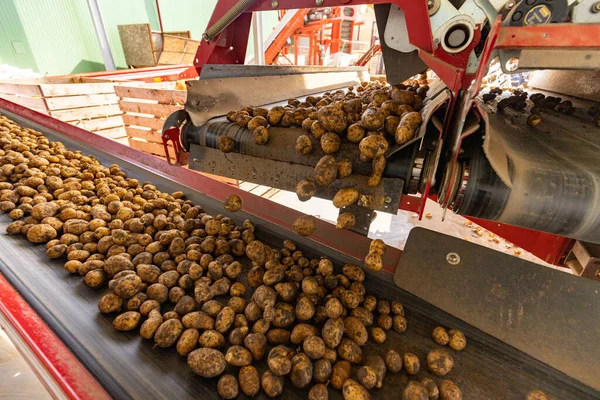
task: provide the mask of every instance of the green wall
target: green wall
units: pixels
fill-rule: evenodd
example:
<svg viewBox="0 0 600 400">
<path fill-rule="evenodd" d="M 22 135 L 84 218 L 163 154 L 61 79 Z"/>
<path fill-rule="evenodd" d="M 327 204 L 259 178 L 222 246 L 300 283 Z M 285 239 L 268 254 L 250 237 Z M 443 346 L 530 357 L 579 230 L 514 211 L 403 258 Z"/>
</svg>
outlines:
<svg viewBox="0 0 600 400">
<path fill-rule="evenodd" d="M 8 64 L 21 68 L 29 68 L 43 75 L 56 75 L 85 72 L 100 71 L 105 69 L 88 6 L 87 0 L 0 0 L 0 64 Z M 100 9 L 115 63 L 118 68 L 126 68 L 124 57 L 117 28 L 118 24 L 149 23 L 153 30 L 159 31 L 158 17 L 154 0 L 98 0 Z M 217 0 L 159 0 L 163 24 L 165 31 L 191 31 L 193 38 L 199 40 L 207 25 Z M 267 12 L 263 20 L 265 38 L 277 22 L 277 12 Z M 252 51 L 251 37 L 248 51 Z"/>
</svg>

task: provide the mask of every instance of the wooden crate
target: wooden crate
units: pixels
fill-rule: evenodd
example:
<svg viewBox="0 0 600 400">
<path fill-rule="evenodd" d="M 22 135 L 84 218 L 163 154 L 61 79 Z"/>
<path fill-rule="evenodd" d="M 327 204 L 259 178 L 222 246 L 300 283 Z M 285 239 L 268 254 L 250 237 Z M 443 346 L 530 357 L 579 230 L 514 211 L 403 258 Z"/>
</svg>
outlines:
<svg viewBox="0 0 600 400">
<path fill-rule="evenodd" d="M 58 77 L 0 81 L 0 97 L 98 134 L 119 141 L 126 141 L 126 134 L 117 97 L 114 90 L 114 83 L 100 80 L 73 76 L 69 77 Z"/>
<path fill-rule="evenodd" d="M 115 93 L 117 94 L 130 147 L 156 156 L 165 159 L 166 157 L 161 137 L 162 128 L 166 119 L 171 113 L 184 108 L 187 95 L 187 91 L 181 81 L 173 82 L 150 83 L 136 86 L 128 84 L 119 85 L 115 86 Z M 239 181 L 233 179 L 207 174 L 203 174 L 220 181 L 237 186 Z M 173 147 L 169 145 L 169 152 L 172 158 L 174 154 Z"/>
</svg>

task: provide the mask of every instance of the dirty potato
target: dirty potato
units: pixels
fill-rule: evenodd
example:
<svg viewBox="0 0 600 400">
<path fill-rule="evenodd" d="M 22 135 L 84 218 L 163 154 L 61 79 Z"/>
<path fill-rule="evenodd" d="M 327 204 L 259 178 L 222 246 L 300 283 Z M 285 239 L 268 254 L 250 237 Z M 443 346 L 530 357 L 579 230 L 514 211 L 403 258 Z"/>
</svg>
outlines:
<svg viewBox="0 0 600 400">
<path fill-rule="evenodd" d="M 337 179 L 342 179 L 351 175 L 352 173 L 352 163 L 349 159 L 345 159 L 338 162 L 338 174 Z"/>
<path fill-rule="evenodd" d="M 360 346 L 363 346 L 367 342 L 368 338 L 368 333 L 366 328 L 362 322 L 357 318 L 350 316 L 346 318 L 345 317 L 344 322 L 345 334 L 353 341 Z"/>
<path fill-rule="evenodd" d="M 405 353 L 403 356 L 403 364 L 405 369 L 407 373 L 411 375 L 415 375 L 419 372 L 420 368 L 420 363 L 419 359 L 415 354 L 411 353 Z"/>
<path fill-rule="evenodd" d="M 446 351 L 442 349 L 436 349 L 429 352 L 427 356 L 427 361 L 429 370 L 438 376 L 445 376 L 453 368 L 454 362 L 452 356 Z"/>
<path fill-rule="evenodd" d="M 238 367 L 241 367 L 251 365 L 253 357 L 250 351 L 243 347 L 239 345 L 234 345 L 229 347 L 225 356 L 225 360 L 231 365 Z"/>
<path fill-rule="evenodd" d="M 261 385 L 263 390 L 268 397 L 273 398 L 279 396 L 283 391 L 285 380 L 285 376 L 279 376 L 275 374 L 270 370 L 266 370 L 263 374 L 261 380 Z"/>
<path fill-rule="evenodd" d="M 331 132 L 327 132 L 321 136 L 320 141 L 321 148 L 325 154 L 333 154 L 339 151 L 341 140 L 340 142 L 340 137 L 336 134 Z"/>
<path fill-rule="evenodd" d="M 464 334 L 460 331 L 455 329 L 451 329 L 448 333 L 450 340 L 448 344 L 452 350 L 456 350 L 459 351 L 467 347 L 467 339 Z"/>
<path fill-rule="evenodd" d="M 223 354 L 217 350 L 209 348 L 200 348 L 191 352 L 188 356 L 187 361 L 189 366 L 195 374 L 207 378 L 211 378 L 220 375 L 225 369 L 227 363 Z"/>
<path fill-rule="evenodd" d="M 302 215 L 296 219 L 293 225 L 293 229 L 297 233 L 302 236 L 308 236 L 312 235 L 315 231 L 317 227 L 318 219 L 312 216 L 308 215 Z"/>
<path fill-rule="evenodd" d="M 428 400 L 429 398 L 426 388 L 420 383 L 416 381 L 410 381 L 406 386 L 403 391 L 402 400 Z"/>
<path fill-rule="evenodd" d="M 305 135 L 302 135 L 297 138 L 295 148 L 298 153 L 302 155 L 307 155 L 311 153 L 312 153 L 313 149 L 312 142 L 309 136 Z"/>
<path fill-rule="evenodd" d="M 385 169 L 386 165 L 386 159 L 384 156 L 381 156 L 373 158 L 372 163 L 372 172 L 366 184 L 370 187 L 374 187 L 378 186 L 381 181 L 383 173 Z"/>
<path fill-rule="evenodd" d="M 372 389 L 375 385 L 377 381 L 377 377 L 374 370 L 368 366 L 363 366 L 358 369 L 356 376 L 359 383 L 367 389 Z"/>
<path fill-rule="evenodd" d="M 384 360 L 388 371 L 392 373 L 398 373 L 402 369 L 403 363 L 402 358 L 398 352 L 390 348 L 386 353 Z"/>
<path fill-rule="evenodd" d="M 28 230 L 26 235 L 28 240 L 33 243 L 44 243 L 56 238 L 57 234 L 56 230 L 52 226 L 48 224 L 39 224 L 35 225 Z"/>
<path fill-rule="evenodd" d="M 398 145 L 402 145 L 414 138 L 418 129 L 422 122 L 422 118 L 420 112 L 409 112 L 403 116 L 395 132 L 395 140 Z"/>
<path fill-rule="evenodd" d="M 336 229 L 350 229 L 354 227 L 356 223 L 356 217 L 351 212 L 340 213 L 337 219 L 336 225 Z"/>
<path fill-rule="evenodd" d="M 252 137 L 255 144 L 259 145 L 263 145 L 267 144 L 270 138 L 270 136 L 269 132 L 267 128 L 263 126 L 257 126 L 252 132 Z"/>
<path fill-rule="evenodd" d="M 362 360 L 362 351 L 359 345 L 350 339 L 342 338 L 339 345 L 337 349 L 338 356 L 345 360 L 349 361 L 351 363 L 355 364 L 359 364 Z"/>
<path fill-rule="evenodd" d="M 315 181 L 322 186 L 327 186 L 331 184 L 337 178 L 338 174 L 338 169 L 337 164 L 334 157 L 330 155 L 326 155 L 319 160 L 315 167 L 314 174 Z"/>
<path fill-rule="evenodd" d="M 343 208 L 355 203 L 358 199 L 359 195 L 359 190 L 353 187 L 343 188 L 338 191 L 335 195 L 332 201 L 334 206 L 337 208 Z"/>
<path fill-rule="evenodd" d="M 383 136 L 375 135 L 371 135 L 361 140 L 359 144 L 359 149 L 362 156 L 369 160 L 377 157 L 384 156 L 388 149 L 389 145 L 387 141 Z"/>
<path fill-rule="evenodd" d="M 221 152 L 226 153 L 232 152 L 235 148 L 236 143 L 234 138 L 227 136 L 219 136 L 218 141 L 218 147 Z"/>
<path fill-rule="evenodd" d="M 260 390 L 260 376 L 258 370 L 254 366 L 250 365 L 249 366 L 245 366 L 240 369 L 238 376 L 239 385 L 242 392 L 247 396 L 252 397 L 256 395 Z"/>
<path fill-rule="evenodd" d="M 366 134 L 366 130 L 361 124 L 355 123 L 357 124 L 352 124 L 348 129 L 347 134 L 347 138 L 349 142 L 354 143 L 358 143 L 365 138 Z"/>
<path fill-rule="evenodd" d="M 370 107 L 365 111 L 364 111 L 361 117 L 361 125 L 368 130 L 378 130 L 384 126 L 386 116 L 386 112 L 378 108 L 374 107 Z"/>
<path fill-rule="evenodd" d="M 298 388 L 302 388 L 307 386 L 311 382 L 313 375 L 313 365 L 311 361 L 307 355 L 302 353 L 297 353 L 292 359 L 292 365 L 290 373 L 290 377 L 293 385 Z"/>
<path fill-rule="evenodd" d="M 311 400 L 328 400 L 328 393 L 327 386 L 323 383 L 318 383 L 314 385 L 313 385 L 308 394 L 308 399 Z"/>
<path fill-rule="evenodd" d="M 439 387 L 439 391 L 441 400 L 462 400 L 462 392 L 454 382 L 450 380 L 446 379 L 441 382 Z"/>
<path fill-rule="evenodd" d="M 115 330 L 122 331 L 130 331 L 136 328 L 141 318 L 141 313 L 134 311 L 128 311 L 124 313 L 117 316 L 113 322 L 113 326 Z"/>
<path fill-rule="evenodd" d="M 317 115 L 318 120 L 325 129 L 335 133 L 339 133 L 345 130 L 347 125 L 346 114 L 339 108 L 333 105 L 327 105 L 329 106 L 322 107 L 318 110 Z"/>
<path fill-rule="evenodd" d="M 178 353 L 182 356 L 186 356 L 195 349 L 200 335 L 198 330 L 192 328 L 190 329 L 186 329 L 181 335 L 176 345 L 176 349 Z"/>
<path fill-rule="evenodd" d="M 280 345 L 275 347 L 270 351 L 268 356 L 267 361 L 268 366 L 272 373 L 278 376 L 283 376 L 289 374 L 291 370 L 292 366 L 292 360 L 294 353 L 291 349 L 285 346 Z"/>
<path fill-rule="evenodd" d="M 423 378 L 420 383 L 424 386 L 427 392 L 429 400 L 437 400 L 439 396 L 439 390 L 437 385 L 432 379 L 428 378 Z"/>
<path fill-rule="evenodd" d="M 440 326 L 434 328 L 432 334 L 434 341 L 438 344 L 443 346 L 448 344 L 450 340 L 450 338 L 448 332 L 442 327 L 438 327 Z"/>
<path fill-rule="evenodd" d="M 165 321 L 161 324 L 155 333 L 154 338 L 155 344 L 160 347 L 164 348 L 172 346 L 177 342 L 183 331 L 183 325 L 180 320 L 174 318 Z"/>
<path fill-rule="evenodd" d="M 307 179 L 303 179 L 297 184 L 296 189 L 296 193 L 299 200 L 303 202 L 307 201 L 315 195 L 316 191 L 316 187 L 313 180 Z"/>
<path fill-rule="evenodd" d="M 338 347 L 342 339 L 344 331 L 344 321 L 340 318 L 333 319 L 328 319 L 325 323 L 322 329 L 322 337 L 327 347 L 334 349 Z"/>
<path fill-rule="evenodd" d="M 227 197 L 224 204 L 224 208 L 229 211 L 232 212 L 236 212 L 240 210 L 241 210 L 243 202 L 240 196 L 236 194 L 232 194 Z"/>
<path fill-rule="evenodd" d="M 351 375 L 351 370 L 352 366 L 351 366 L 350 362 L 343 360 L 336 362 L 333 366 L 331 375 L 331 379 L 330 381 L 331 385 L 334 389 L 341 390 L 345 381 L 349 379 Z"/>
<path fill-rule="evenodd" d="M 361 385 L 357 382 L 351 379 L 347 379 L 343 384 L 342 393 L 345 400 L 370 400 L 371 397 L 367 389 Z"/>
</svg>

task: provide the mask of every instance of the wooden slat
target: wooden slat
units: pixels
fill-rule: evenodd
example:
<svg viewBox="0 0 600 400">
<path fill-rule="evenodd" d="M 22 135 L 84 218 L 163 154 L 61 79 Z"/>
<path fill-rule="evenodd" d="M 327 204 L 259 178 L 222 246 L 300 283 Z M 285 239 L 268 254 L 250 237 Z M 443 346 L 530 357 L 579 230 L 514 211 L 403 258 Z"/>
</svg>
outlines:
<svg viewBox="0 0 600 400">
<path fill-rule="evenodd" d="M 103 117 L 92 119 L 80 120 L 76 121 L 72 121 L 71 124 L 87 130 L 93 132 L 99 130 L 112 128 L 119 127 L 123 127 L 124 123 L 122 116 L 111 116 L 109 117 Z"/>
<path fill-rule="evenodd" d="M 9 83 L 5 81 L 0 83 L 0 93 L 13 94 L 25 96 L 35 96 L 42 97 L 42 92 L 38 84 L 23 84 Z"/>
<path fill-rule="evenodd" d="M 164 157 L 165 155 L 164 149 L 162 144 L 155 143 L 151 143 L 137 140 L 129 138 L 130 147 L 150 154 L 159 155 Z M 169 152 L 172 158 L 174 155 L 174 151 L 173 147 L 169 146 Z"/>
<path fill-rule="evenodd" d="M 112 140 L 127 146 L 129 146 L 129 141 L 127 137 L 125 136 L 126 137 L 112 138 L 111 138 Z"/>
<path fill-rule="evenodd" d="M 114 83 L 75 83 L 73 84 L 43 84 L 39 85 L 42 93 L 45 96 L 69 96 L 74 95 L 114 93 Z"/>
<path fill-rule="evenodd" d="M 122 117 L 125 125 L 130 125 L 141 126 L 149 128 L 155 130 L 162 130 L 165 120 L 153 117 L 147 117 L 139 115 L 125 114 Z"/>
<path fill-rule="evenodd" d="M 0 97 L 12 102 L 19 104 L 32 109 L 46 111 L 46 104 L 42 98 L 38 98 L 23 96 L 12 95 L 8 94 L 0 93 Z"/>
<path fill-rule="evenodd" d="M 151 100 L 155 100 L 160 104 L 184 105 L 187 97 L 187 91 L 181 90 L 175 90 L 173 84 L 173 89 L 140 87 L 120 86 L 115 87 L 115 93 L 122 98 L 133 98 Z"/>
<path fill-rule="evenodd" d="M 128 137 L 142 139 L 148 142 L 152 142 L 162 144 L 161 133 L 156 131 L 151 130 L 147 130 L 135 128 L 129 126 L 124 128 L 126 132 Z"/>
<path fill-rule="evenodd" d="M 124 112 L 132 112 L 137 113 L 148 114 L 153 115 L 159 117 L 166 117 L 174 112 L 183 108 L 183 105 L 179 106 L 163 104 L 156 104 L 135 102 L 129 101 L 125 101 L 121 100 L 119 103 L 120 109 Z"/>
<path fill-rule="evenodd" d="M 99 135 L 105 137 L 113 139 L 121 138 L 125 138 L 127 137 L 127 133 L 124 127 L 120 126 L 122 127 L 118 127 L 107 129 L 95 131 L 94 133 Z"/>
<path fill-rule="evenodd" d="M 107 106 L 99 106 L 89 107 L 74 109 L 55 111 L 50 111 L 50 115 L 55 118 L 67 122 L 69 122 L 77 120 L 107 116 L 119 115 L 123 114 L 118 105 L 111 105 Z"/>
<path fill-rule="evenodd" d="M 174 65 L 181 64 L 185 53 L 181 52 L 171 52 L 163 51 L 160 55 L 160 56 L 157 62 L 158 65 Z"/>
<path fill-rule="evenodd" d="M 186 45 L 186 39 L 184 38 L 166 35 L 163 35 L 163 43 L 162 52 L 173 52 L 180 53 L 184 52 Z"/>
<path fill-rule="evenodd" d="M 46 98 L 46 103 L 49 110 L 59 110 L 92 106 L 96 106 L 117 104 L 119 98 L 114 94 L 91 94 L 87 95 L 81 95 L 61 97 Z"/>
</svg>

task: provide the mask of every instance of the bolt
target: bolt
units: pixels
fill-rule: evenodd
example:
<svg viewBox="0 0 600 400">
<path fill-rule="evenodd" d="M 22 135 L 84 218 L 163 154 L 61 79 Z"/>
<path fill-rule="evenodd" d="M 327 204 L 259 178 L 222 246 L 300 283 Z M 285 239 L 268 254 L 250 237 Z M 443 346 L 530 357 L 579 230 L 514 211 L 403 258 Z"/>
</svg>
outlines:
<svg viewBox="0 0 600 400">
<path fill-rule="evenodd" d="M 447 262 L 451 265 L 457 265 L 461 262 L 460 257 L 457 253 L 453 252 L 449 253 L 448 253 L 446 257 Z"/>
<path fill-rule="evenodd" d="M 387 202 L 388 204 L 391 203 L 392 199 L 390 196 L 386 196 L 384 200 L 386 204 Z"/>
<path fill-rule="evenodd" d="M 193 158 L 193 162 L 198 163 L 200 162 L 198 158 Z"/>
<path fill-rule="evenodd" d="M 316 4 L 317 6 L 321 6 L 323 4 L 324 0 L 316 0 Z"/>
<path fill-rule="evenodd" d="M 513 1 L 511 1 L 506 4 L 506 8 L 510 10 L 511 9 L 515 6 L 515 2 Z"/>
<path fill-rule="evenodd" d="M 600 0 L 592 5 L 591 10 L 594 13 L 600 13 Z"/>
<path fill-rule="evenodd" d="M 433 8 L 435 4 L 434 1 L 430 0 L 428 0 L 427 4 L 428 8 L 428 9 L 432 9 Z"/>
<path fill-rule="evenodd" d="M 272 0 L 271 3 L 271 7 L 274 9 L 278 8 L 279 4 L 278 0 Z"/>
</svg>

